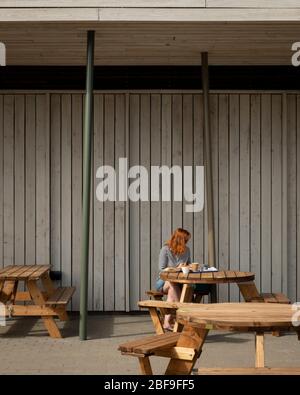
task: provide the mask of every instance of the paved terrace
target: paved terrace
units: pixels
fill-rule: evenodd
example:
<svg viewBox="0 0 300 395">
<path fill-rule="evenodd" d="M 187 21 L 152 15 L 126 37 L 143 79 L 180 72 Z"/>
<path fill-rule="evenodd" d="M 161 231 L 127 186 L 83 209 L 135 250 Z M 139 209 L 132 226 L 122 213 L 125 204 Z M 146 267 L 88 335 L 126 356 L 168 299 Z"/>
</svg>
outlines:
<svg viewBox="0 0 300 395">
<path fill-rule="evenodd" d="M 137 359 L 123 356 L 117 351 L 118 344 L 142 336 L 153 334 L 153 327 L 148 315 L 132 314 L 116 314 L 112 315 L 92 314 L 89 320 L 89 328 L 90 340 L 82 342 L 77 337 L 78 323 L 78 315 L 73 315 L 68 323 L 58 323 L 65 337 L 61 340 L 51 339 L 44 329 L 41 320 L 26 318 L 8 320 L 6 327 L 0 327 L 0 345 L 1 355 L 0 374 L 138 374 L 139 370 Z M 246 367 L 254 365 L 254 336 L 250 334 L 242 334 L 211 331 L 205 344 L 202 355 L 196 366 L 215 367 Z M 266 335 L 266 366 L 300 367 L 300 344 L 295 333 L 289 333 L 279 338 L 270 335 Z M 153 364 L 154 373 L 162 373 L 168 359 L 153 357 L 157 360 Z"/>
</svg>

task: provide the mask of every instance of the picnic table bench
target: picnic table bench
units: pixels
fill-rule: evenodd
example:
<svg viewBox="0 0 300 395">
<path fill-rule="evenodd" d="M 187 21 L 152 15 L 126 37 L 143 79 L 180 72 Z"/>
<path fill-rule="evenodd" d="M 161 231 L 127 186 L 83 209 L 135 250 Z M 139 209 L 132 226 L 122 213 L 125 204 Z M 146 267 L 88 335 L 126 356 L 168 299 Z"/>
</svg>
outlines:
<svg viewBox="0 0 300 395">
<path fill-rule="evenodd" d="M 54 338 L 62 338 L 61 333 L 54 319 L 56 317 L 63 321 L 68 320 L 66 307 L 75 291 L 75 287 L 63 287 L 55 288 L 49 274 L 50 270 L 50 265 L 30 265 L 26 266 L 12 265 L 0 270 L 0 302 L 5 303 L 5 315 L 10 317 L 25 316 L 40 316 L 43 320 L 45 326 L 50 336 Z M 18 285 L 21 281 L 25 283 L 26 291 L 18 291 Z M 18 304 L 18 302 L 31 302 L 31 304 Z M 41 282 L 43 289 L 40 288 L 39 282 Z"/>
</svg>

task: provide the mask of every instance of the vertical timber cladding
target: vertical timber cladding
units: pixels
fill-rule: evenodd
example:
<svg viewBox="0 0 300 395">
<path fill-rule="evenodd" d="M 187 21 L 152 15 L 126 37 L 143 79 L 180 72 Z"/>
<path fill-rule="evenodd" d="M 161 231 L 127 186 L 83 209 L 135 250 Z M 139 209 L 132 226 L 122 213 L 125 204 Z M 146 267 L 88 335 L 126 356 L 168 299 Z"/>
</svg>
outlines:
<svg viewBox="0 0 300 395">
<path fill-rule="evenodd" d="M 176 226 L 187 227 L 194 234 L 190 244 L 194 260 L 202 262 L 207 258 L 207 228 L 205 212 L 192 214 L 184 212 L 184 204 L 167 202 L 103 202 L 96 201 L 96 169 L 104 163 L 118 168 L 118 159 L 129 154 L 129 166 L 140 164 L 148 168 L 152 165 L 203 165 L 203 129 L 202 96 L 196 93 L 115 93 L 95 94 L 95 119 L 93 153 L 93 203 L 91 209 L 91 231 L 89 281 L 89 310 L 124 311 L 129 302 L 130 310 L 137 310 L 137 300 L 145 297 L 145 291 L 154 285 L 157 274 L 157 259 L 160 247 Z M 263 93 L 212 93 L 211 107 L 214 195 L 217 256 L 219 267 L 255 271 L 257 285 L 264 291 L 286 291 L 294 302 L 300 295 L 300 160 L 300 98 L 297 94 Z M 79 93 L 57 93 L 37 94 L 29 91 L 28 94 L 1 94 L 0 100 L 0 267 L 12 264 L 51 263 L 53 270 L 62 270 L 62 283 L 79 287 L 81 222 L 83 96 Z M 223 301 L 236 301 L 239 297 L 237 286 L 220 286 L 220 296 Z M 72 310 L 79 310 L 79 292 L 73 297 Z"/>
</svg>

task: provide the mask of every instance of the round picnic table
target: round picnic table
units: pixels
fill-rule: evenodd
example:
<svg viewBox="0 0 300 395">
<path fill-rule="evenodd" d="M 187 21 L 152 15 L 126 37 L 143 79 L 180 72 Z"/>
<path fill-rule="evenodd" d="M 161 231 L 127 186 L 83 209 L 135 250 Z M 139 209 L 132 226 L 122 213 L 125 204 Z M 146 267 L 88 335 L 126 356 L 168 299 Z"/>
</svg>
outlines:
<svg viewBox="0 0 300 395">
<path fill-rule="evenodd" d="M 180 335 L 177 346 L 196 350 L 200 354 L 207 335 L 210 329 L 236 331 L 241 332 L 245 331 L 247 332 L 251 331 L 255 333 L 255 348 L 256 352 L 255 361 L 255 368 L 264 368 L 264 333 L 270 331 L 294 329 L 298 334 L 298 340 L 300 333 L 300 327 L 292 323 L 295 312 L 292 305 L 282 304 L 252 303 L 219 303 L 217 304 L 201 304 L 192 306 L 182 307 L 177 310 L 176 317 L 178 322 L 183 325 L 183 330 Z M 170 361 L 166 374 L 190 374 L 194 365 L 193 361 L 190 363 L 174 359 Z M 298 317 L 298 325 L 300 320 Z"/>
<path fill-rule="evenodd" d="M 233 271 L 222 270 L 214 272 L 194 272 L 190 271 L 188 275 L 184 275 L 182 271 L 180 270 L 175 272 L 169 271 L 164 271 L 160 273 L 160 278 L 165 281 L 176 283 L 183 284 L 180 302 L 192 302 L 193 294 L 193 285 L 198 284 L 209 284 L 212 286 L 211 295 L 211 300 L 214 304 L 217 302 L 216 289 L 216 285 L 219 284 L 234 283 L 251 282 L 255 279 L 255 274 L 251 272 Z"/>
</svg>

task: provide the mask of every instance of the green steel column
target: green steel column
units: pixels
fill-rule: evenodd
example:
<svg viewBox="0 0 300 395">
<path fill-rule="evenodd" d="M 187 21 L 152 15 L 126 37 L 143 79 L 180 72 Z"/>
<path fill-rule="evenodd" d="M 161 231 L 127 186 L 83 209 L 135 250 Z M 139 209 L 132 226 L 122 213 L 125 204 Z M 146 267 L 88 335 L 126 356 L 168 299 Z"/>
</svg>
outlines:
<svg viewBox="0 0 300 395">
<path fill-rule="evenodd" d="M 86 82 L 85 110 L 84 119 L 83 144 L 83 185 L 82 236 L 81 276 L 80 279 L 80 323 L 79 334 L 81 340 L 87 340 L 87 322 L 88 300 L 88 274 L 89 252 L 90 205 L 91 183 L 91 156 L 92 144 L 93 122 L 93 79 L 94 57 L 94 51 L 95 31 L 88 31 L 87 36 L 87 59 Z"/>
</svg>

